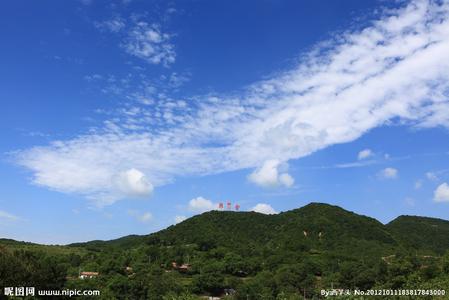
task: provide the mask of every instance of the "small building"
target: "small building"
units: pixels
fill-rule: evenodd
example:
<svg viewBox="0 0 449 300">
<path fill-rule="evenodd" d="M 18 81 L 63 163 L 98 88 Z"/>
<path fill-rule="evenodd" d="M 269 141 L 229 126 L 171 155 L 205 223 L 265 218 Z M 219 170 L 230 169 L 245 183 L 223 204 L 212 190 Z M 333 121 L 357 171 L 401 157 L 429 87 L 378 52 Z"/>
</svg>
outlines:
<svg viewBox="0 0 449 300">
<path fill-rule="evenodd" d="M 186 271 L 190 270 L 191 267 L 190 264 L 183 264 L 179 266 L 178 269 L 178 270 L 182 272 L 186 272 Z"/>
<path fill-rule="evenodd" d="M 79 278 L 82 279 L 89 279 L 97 277 L 100 274 L 97 272 L 80 272 Z"/>
<path fill-rule="evenodd" d="M 188 272 L 186 271 L 190 270 L 191 266 L 190 264 L 184 264 L 186 263 L 179 265 L 175 262 L 172 262 L 172 266 L 174 270 L 175 269 L 181 272 Z"/>
</svg>

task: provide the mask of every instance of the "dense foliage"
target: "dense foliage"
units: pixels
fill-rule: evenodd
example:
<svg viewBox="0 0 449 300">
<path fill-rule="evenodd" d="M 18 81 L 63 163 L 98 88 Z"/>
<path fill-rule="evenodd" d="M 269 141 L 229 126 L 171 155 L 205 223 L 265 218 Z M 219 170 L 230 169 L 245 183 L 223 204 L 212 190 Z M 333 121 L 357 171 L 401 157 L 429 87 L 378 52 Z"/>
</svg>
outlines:
<svg viewBox="0 0 449 300">
<path fill-rule="evenodd" d="M 275 215 L 267 215 L 251 212 L 214 211 L 193 217 L 179 224 L 147 236 L 130 236 L 111 241 L 95 241 L 64 246 L 45 246 L 0 239 L 0 286 L 33 286 L 44 289 L 99 289 L 102 294 L 95 299 L 195 299 L 205 295 L 224 296 L 230 299 L 298 299 L 320 297 L 320 290 L 335 288 L 352 289 L 389 288 L 393 289 L 416 288 L 444 289 L 449 283 L 449 253 L 445 254 L 449 247 L 448 233 L 449 221 L 416 217 L 400 217 L 389 224 L 384 225 L 374 219 L 352 213 L 335 206 L 320 204 L 310 204 L 302 208 Z M 99 272 L 99 276 L 89 279 L 78 279 L 81 271 Z"/>
<path fill-rule="evenodd" d="M 443 254 L 448 249 L 449 241 L 449 222 L 444 220 L 433 218 L 410 216 L 401 216 L 386 225 L 388 230 L 400 241 L 407 247 L 422 251 L 431 253 Z"/>
</svg>

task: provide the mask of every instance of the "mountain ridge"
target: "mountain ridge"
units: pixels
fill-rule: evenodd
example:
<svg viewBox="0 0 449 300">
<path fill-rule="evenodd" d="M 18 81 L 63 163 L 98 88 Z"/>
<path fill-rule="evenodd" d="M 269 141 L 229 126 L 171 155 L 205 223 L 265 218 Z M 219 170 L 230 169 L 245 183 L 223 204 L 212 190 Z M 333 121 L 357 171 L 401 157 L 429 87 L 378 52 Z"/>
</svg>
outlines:
<svg viewBox="0 0 449 300">
<path fill-rule="evenodd" d="M 236 220 L 250 218 L 256 219 L 267 222 L 266 226 L 258 225 L 260 230 L 268 230 L 267 226 L 274 225 L 280 226 L 280 224 L 274 224 L 280 219 L 297 217 L 310 220 L 310 215 L 322 220 L 322 214 L 333 215 L 333 222 L 339 217 L 362 217 L 371 226 L 377 227 L 380 231 L 384 231 L 387 235 L 382 238 L 388 241 L 388 235 L 398 242 L 403 242 L 404 239 L 397 237 L 404 233 L 392 225 L 407 220 L 426 220 L 429 222 L 437 222 L 446 224 L 449 232 L 449 221 L 443 219 L 421 216 L 400 215 L 391 221 L 385 224 L 372 217 L 356 213 L 345 209 L 339 206 L 326 203 L 315 202 L 311 202 L 303 206 L 276 214 L 268 215 L 256 212 L 240 211 L 242 212 L 213 210 L 197 215 L 193 216 L 177 224 L 171 225 L 164 229 L 153 233 L 142 235 L 129 235 L 110 240 L 97 240 L 68 244 L 69 247 L 77 247 L 90 245 L 93 246 L 105 246 L 109 245 L 122 247 L 131 246 L 135 246 L 140 243 L 161 235 L 161 233 L 173 230 L 173 228 L 178 228 L 187 222 L 196 224 L 198 220 L 206 218 L 215 224 L 215 229 L 218 230 L 217 225 L 222 225 L 228 221 L 236 221 L 235 217 L 230 216 L 239 216 Z M 302 226 L 310 231 L 315 233 L 308 224 L 296 224 Z M 343 224 L 344 229 L 351 230 L 351 224 Z M 324 224 L 318 227 L 323 229 Z M 448 248 L 449 246 L 449 238 L 448 240 Z M 381 235 L 381 232 L 376 233 Z M 332 223 L 327 226 L 331 226 Z M 284 227 L 288 225 L 284 224 Z M 358 218 L 352 219 L 357 220 Z"/>
<path fill-rule="evenodd" d="M 354 222 L 358 222 L 363 219 L 362 223 L 376 229 L 376 235 L 382 235 L 382 231 L 387 234 L 381 238 L 388 242 L 388 235 L 401 244 L 417 249 L 429 244 L 422 241 L 422 232 L 430 230 L 436 226 L 439 227 L 431 232 L 437 232 L 438 236 L 442 236 L 443 242 L 434 247 L 430 247 L 433 252 L 442 253 L 447 244 L 449 248 L 449 238 L 445 238 L 446 232 L 449 237 L 449 221 L 444 219 L 417 215 L 401 215 L 387 223 L 383 223 L 372 217 L 356 213 L 345 209 L 339 206 L 326 203 L 311 202 L 301 207 L 271 215 L 248 211 L 224 211 L 214 210 L 190 217 L 182 222 L 167 227 L 156 232 L 142 235 L 132 234 L 109 240 L 95 240 L 71 243 L 66 245 L 50 245 L 65 247 L 117 247 L 122 248 L 133 247 L 159 236 L 163 233 L 171 231 L 175 228 L 184 227 L 187 221 L 191 226 L 200 225 L 202 219 L 206 219 L 213 224 L 218 233 L 218 227 L 225 227 L 225 222 L 230 222 L 237 226 L 234 230 L 248 230 L 248 225 L 245 219 L 254 220 L 257 225 L 253 233 L 260 236 L 264 230 L 266 235 L 271 226 L 281 226 L 285 231 L 291 226 L 302 226 L 303 230 L 299 233 L 304 235 L 303 231 L 316 235 L 327 226 L 332 226 L 339 223 L 338 218 L 350 219 Z M 42 244 L 5 238 L 0 238 L 0 245 L 11 244 L 38 245 Z M 347 221 L 340 224 L 340 235 L 343 230 L 349 231 L 353 230 L 351 222 Z M 418 235 L 403 227 L 413 226 Z M 273 238 L 273 233 L 268 233 L 269 238 Z M 414 236 L 408 239 L 403 236 Z M 412 244 L 411 240 L 419 241 Z M 316 228 L 311 227 L 313 224 Z"/>
</svg>

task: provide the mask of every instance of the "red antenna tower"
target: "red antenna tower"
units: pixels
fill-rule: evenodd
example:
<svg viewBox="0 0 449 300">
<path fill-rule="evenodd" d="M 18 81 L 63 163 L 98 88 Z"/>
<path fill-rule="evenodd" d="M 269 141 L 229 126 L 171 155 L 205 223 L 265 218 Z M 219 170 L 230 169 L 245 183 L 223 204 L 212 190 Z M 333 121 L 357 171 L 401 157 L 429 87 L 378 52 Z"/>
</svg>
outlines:
<svg viewBox="0 0 449 300">
<path fill-rule="evenodd" d="M 235 210 L 238 211 L 239 211 L 240 205 L 238 204 L 235 205 Z"/>
</svg>

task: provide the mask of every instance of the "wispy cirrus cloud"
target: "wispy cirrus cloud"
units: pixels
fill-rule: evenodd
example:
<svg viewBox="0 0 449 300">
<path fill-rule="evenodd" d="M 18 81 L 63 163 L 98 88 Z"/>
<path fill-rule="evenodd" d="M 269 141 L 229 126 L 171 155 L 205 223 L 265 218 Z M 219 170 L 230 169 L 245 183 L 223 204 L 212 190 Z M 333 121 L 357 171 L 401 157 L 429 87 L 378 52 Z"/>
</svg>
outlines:
<svg viewBox="0 0 449 300">
<path fill-rule="evenodd" d="M 1 220 L 12 221 L 16 221 L 21 220 L 21 218 L 17 216 L 2 210 L 0 210 L 0 222 Z"/>
<path fill-rule="evenodd" d="M 151 221 L 153 218 L 152 214 L 149 212 L 141 212 L 134 210 L 128 210 L 128 215 L 132 216 L 133 217 L 138 221 L 142 223 L 146 223 Z"/>
<path fill-rule="evenodd" d="M 16 155 L 17 163 L 32 171 L 34 183 L 61 192 L 81 194 L 98 202 L 111 203 L 126 196 L 117 191 L 116 177 L 128 170 L 137 168 L 154 187 L 170 183 L 179 176 L 205 175 L 249 168 L 261 168 L 269 161 L 275 160 L 282 163 L 305 156 L 331 145 L 353 141 L 371 129 L 380 126 L 397 123 L 421 128 L 439 126 L 449 127 L 449 59 L 449 2 L 413 1 L 402 8 L 386 12 L 368 26 L 343 33 L 331 40 L 317 45 L 312 51 L 303 55 L 299 63 L 290 70 L 254 84 L 230 95 L 199 96 L 181 101 L 165 98 L 156 106 L 153 101 L 127 104 L 126 111 L 133 110 L 133 114 L 122 113 L 94 130 L 70 140 L 55 141 L 46 146 L 25 149 Z M 131 54 L 153 63 L 171 64 L 176 59 L 168 36 L 149 23 L 138 23 L 122 46 Z"/>
<path fill-rule="evenodd" d="M 436 172 L 429 172 L 431 171 L 427 172 L 426 173 L 425 175 L 427 179 L 432 181 L 436 181 L 438 180 L 438 176 L 434 173 Z"/>
<path fill-rule="evenodd" d="M 126 24 L 124 19 L 119 17 L 116 17 L 111 19 L 99 22 L 94 22 L 95 27 L 101 30 L 104 30 L 116 33 L 120 31 L 125 28 Z"/>
</svg>

